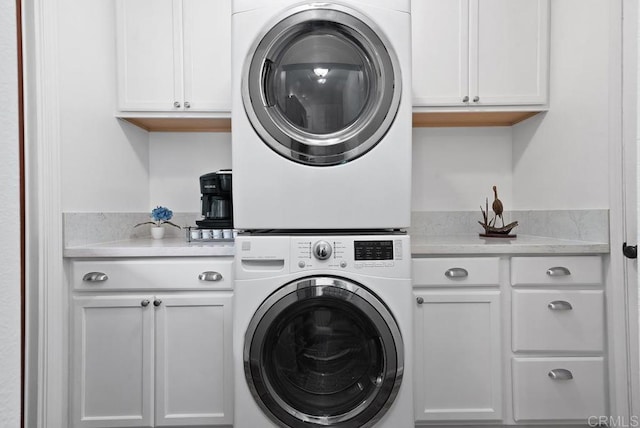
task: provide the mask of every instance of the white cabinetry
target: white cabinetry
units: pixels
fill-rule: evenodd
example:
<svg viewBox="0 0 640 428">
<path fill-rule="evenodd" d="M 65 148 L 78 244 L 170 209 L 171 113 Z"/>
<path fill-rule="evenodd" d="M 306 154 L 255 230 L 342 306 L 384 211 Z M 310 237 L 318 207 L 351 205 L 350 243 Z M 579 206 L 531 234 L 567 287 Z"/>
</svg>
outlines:
<svg viewBox="0 0 640 428">
<path fill-rule="evenodd" d="M 428 107 L 453 107 L 471 109 L 482 107 L 508 107 L 512 109 L 530 109 L 534 105 L 539 110 L 544 108 L 548 99 L 548 57 L 549 7 L 548 0 L 413 0 L 412 4 L 413 58 L 413 106 Z"/>
<path fill-rule="evenodd" d="M 566 421 L 586 423 L 590 416 L 607 415 L 604 350 L 605 346 L 605 325 L 602 262 L 600 256 L 578 256 L 574 257 L 514 257 L 511 264 L 512 302 L 512 349 L 513 413 L 515 421 Z"/>
<path fill-rule="evenodd" d="M 415 316 L 415 416 L 417 422 L 443 421 L 498 420 L 502 419 L 502 377 L 499 269 L 499 260 L 495 258 L 461 259 L 413 259 L 414 291 L 417 302 Z"/>
<path fill-rule="evenodd" d="M 118 102 L 118 109 L 122 112 L 229 112 L 231 107 L 230 96 L 230 39 L 231 5 L 229 0 L 117 0 Z"/>
<path fill-rule="evenodd" d="M 74 291 L 72 296 L 71 375 L 71 419 L 73 427 L 196 426 L 230 425 L 233 421 L 232 357 L 231 340 L 232 260 L 188 259 L 72 261 L 70 270 Z M 163 270 L 173 272 L 163 277 L 157 273 Z M 94 285 L 96 291 L 88 291 Z"/>
</svg>

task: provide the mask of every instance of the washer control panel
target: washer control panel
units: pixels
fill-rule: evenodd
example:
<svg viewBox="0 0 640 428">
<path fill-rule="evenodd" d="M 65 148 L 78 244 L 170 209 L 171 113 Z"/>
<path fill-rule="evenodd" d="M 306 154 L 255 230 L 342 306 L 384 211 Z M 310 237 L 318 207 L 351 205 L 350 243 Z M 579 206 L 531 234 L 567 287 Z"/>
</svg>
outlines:
<svg viewBox="0 0 640 428">
<path fill-rule="evenodd" d="M 298 271 L 321 269 L 335 269 L 340 270 L 351 269 L 355 270 L 370 269 L 378 271 L 396 267 L 399 261 L 404 261 L 405 252 L 410 253 L 403 247 L 408 246 L 408 237 L 382 236 L 373 236 L 369 237 L 359 236 L 339 236 L 331 237 L 323 236 L 315 237 L 310 236 L 306 237 L 291 237 L 291 269 Z"/>
</svg>

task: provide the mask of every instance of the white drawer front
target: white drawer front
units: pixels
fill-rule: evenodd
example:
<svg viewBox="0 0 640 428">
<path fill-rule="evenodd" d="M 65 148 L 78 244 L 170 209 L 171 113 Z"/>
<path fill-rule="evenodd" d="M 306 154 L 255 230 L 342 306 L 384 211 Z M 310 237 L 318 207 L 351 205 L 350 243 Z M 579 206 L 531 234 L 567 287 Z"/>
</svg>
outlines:
<svg viewBox="0 0 640 428">
<path fill-rule="evenodd" d="M 604 373 L 604 362 L 602 357 L 573 357 L 571 358 L 514 358 L 512 366 L 513 372 L 513 395 L 514 417 L 516 421 L 537 420 L 580 420 L 586 422 L 590 416 L 606 415 Z M 567 378 L 570 373 L 571 379 Z"/>
<path fill-rule="evenodd" d="M 515 257 L 511 259 L 511 282 L 513 286 L 530 285 L 600 285 L 603 281 L 602 259 L 598 256 L 567 256 L 563 257 Z"/>
<path fill-rule="evenodd" d="M 514 290 L 512 296 L 512 315 L 513 319 L 512 338 L 513 351 L 602 351 L 604 343 L 604 294 L 602 290 Z"/>
<path fill-rule="evenodd" d="M 466 286 L 493 286 L 499 284 L 499 258 L 415 258 L 413 261 L 413 283 L 415 287 Z"/>
<path fill-rule="evenodd" d="M 104 290 L 134 290 L 167 289 L 214 290 L 228 290 L 233 289 L 232 258 L 210 258 L 199 257 L 195 258 L 151 258 L 104 260 L 71 260 L 71 281 L 75 290 L 91 291 Z"/>
</svg>

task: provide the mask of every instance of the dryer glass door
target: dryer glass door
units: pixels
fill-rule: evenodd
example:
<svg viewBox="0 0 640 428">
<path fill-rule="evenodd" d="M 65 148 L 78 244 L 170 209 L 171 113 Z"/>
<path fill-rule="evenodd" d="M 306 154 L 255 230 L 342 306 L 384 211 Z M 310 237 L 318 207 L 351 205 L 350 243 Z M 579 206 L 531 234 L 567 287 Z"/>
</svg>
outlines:
<svg viewBox="0 0 640 428">
<path fill-rule="evenodd" d="M 254 128 L 266 144 L 281 155 L 293 161 L 316 166 L 336 165 L 359 157 L 374 147 L 392 125 L 399 107 L 401 88 L 401 75 L 395 53 L 384 37 L 367 18 L 343 6 L 323 4 L 319 6 L 307 5 L 291 11 L 256 42 L 244 67 L 242 93 L 245 110 Z"/>
<path fill-rule="evenodd" d="M 327 277 L 311 277 L 291 283 L 279 289 L 264 302 L 254 316 L 246 333 L 244 353 L 245 374 L 250 389 L 257 402 L 275 422 L 289 426 L 300 426 L 359 427 L 370 426 L 382 416 L 394 400 L 401 382 L 403 370 L 403 343 L 397 324 L 385 305 L 373 294 L 361 285 L 346 280 Z"/>
</svg>

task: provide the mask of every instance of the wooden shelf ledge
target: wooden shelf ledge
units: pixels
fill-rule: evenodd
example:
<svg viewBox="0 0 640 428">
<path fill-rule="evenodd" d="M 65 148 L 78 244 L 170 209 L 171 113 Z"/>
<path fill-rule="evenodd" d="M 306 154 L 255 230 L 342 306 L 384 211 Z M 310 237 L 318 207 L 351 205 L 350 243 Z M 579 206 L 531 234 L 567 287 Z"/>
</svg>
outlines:
<svg viewBox="0 0 640 428">
<path fill-rule="evenodd" d="M 122 120 L 125 120 L 141 128 L 151 132 L 231 132 L 231 118 L 190 118 L 186 117 L 164 118 L 143 118 L 121 117 Z"/>
<path fill-rule="evenodd" d="M 512 126 L 541 112 L 538 111 L 510 111 L 508 112 L 423 112 L 413 113 L 413 127 L 471 127 L 494 126 Z"/>
</svg>

